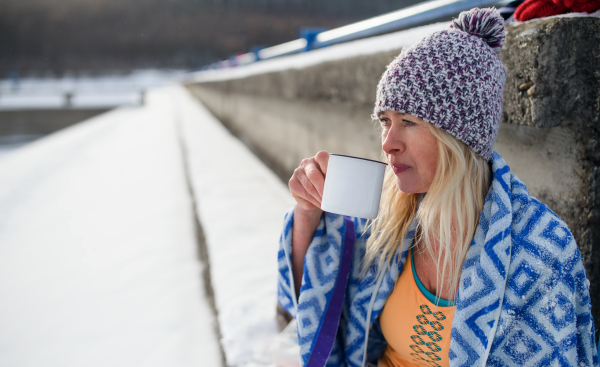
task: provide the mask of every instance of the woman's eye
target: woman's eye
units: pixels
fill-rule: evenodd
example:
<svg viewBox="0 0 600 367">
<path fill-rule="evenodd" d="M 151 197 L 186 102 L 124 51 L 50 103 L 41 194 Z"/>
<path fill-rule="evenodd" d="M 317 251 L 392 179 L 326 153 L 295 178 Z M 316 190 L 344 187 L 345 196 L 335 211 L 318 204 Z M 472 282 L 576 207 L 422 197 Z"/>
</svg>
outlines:
<svg viewBox="0 0 600 367">
<path fill-rule="evenodd" d="M 384 127 L 389 125 L 389 120 L 385 119 L 381 119 L 379 120 L 381 125 L 382 126 Z"/>
<path fill-rule="evenodd" d="M 417 123 L 407 120 L 403 120 L 403 121 L 406 127 L 407 126 L 415 126 L 416 124 Z"/>
</svg>

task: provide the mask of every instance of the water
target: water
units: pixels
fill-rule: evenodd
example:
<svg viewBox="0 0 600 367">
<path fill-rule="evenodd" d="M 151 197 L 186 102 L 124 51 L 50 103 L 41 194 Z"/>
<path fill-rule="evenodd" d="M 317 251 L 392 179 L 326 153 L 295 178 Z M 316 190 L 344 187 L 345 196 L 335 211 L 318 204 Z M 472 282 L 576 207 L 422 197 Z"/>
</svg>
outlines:
<svg viewBox="0 0 600 367">
<path fill-rule="evenodd" d="M 0 159 L 2 159 L 17 149 L 30 143 L 42 137 L 41 135 L 27 134 L 20 134 L 18 135 L 0 136 Z"/>
</svg>

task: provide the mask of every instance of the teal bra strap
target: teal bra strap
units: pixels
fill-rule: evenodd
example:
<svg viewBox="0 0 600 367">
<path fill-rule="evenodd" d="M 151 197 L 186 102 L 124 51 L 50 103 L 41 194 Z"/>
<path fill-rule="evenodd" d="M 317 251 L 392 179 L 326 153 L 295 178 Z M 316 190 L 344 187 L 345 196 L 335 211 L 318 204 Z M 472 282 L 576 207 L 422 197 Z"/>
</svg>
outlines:
<svg viewBox="0 0 600 367">
<path fill-rule="evenodd" d="M 417 273 L 415 269 L 413 251 L 415 249 L 411 249 L 411 264 L 412 268 L 413 276 L 419 289 L 424 296 L 431 302 L 438 305 L 440 307 L 449 307 L 455 305 L 455 301 L 451 301 L 438 298 L 433 294 L 426 289 L 419 279 Z"/>
</svg>

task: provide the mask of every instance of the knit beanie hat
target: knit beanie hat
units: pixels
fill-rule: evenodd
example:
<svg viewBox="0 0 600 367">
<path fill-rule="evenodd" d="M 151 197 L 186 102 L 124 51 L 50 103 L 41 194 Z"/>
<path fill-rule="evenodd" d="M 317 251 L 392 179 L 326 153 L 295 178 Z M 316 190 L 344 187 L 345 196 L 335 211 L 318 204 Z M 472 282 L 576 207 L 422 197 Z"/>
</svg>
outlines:
<svg viewBox="0 0 600 367">
<path fill-rule="evenodd" d="M 493 145 L 498 131 L 502 109 L 502 98 L 506 75 L 506 71 L 498 55 L 505 40 L 504 20 L 495 8 L 473 9 L 462 13 L 452 23 L 449 29 L 433 33 L 412 46 L 404 48 L 398 57 L 389 64 L 378 85 L 374 116 L 386 110 L 391 110 L 409 114 L 422 119 L 444 130 L 469 146 L 478 154 L 487 160 L 491 160 Z"/>
</svg>

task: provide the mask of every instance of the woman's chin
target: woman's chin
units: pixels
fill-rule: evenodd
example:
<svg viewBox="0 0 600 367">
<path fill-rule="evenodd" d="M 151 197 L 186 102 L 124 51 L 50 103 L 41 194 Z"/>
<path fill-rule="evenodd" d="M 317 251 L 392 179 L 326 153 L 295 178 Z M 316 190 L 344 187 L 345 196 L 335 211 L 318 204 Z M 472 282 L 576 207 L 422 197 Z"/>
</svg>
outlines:
<svg viewBox="0 0 600 367">
<path fill-rule="evenodd" d="M 396 182 L 398 189 L 402 192 L 406 194 L 419 194 L 427 192 L 427 190 L 425 190 L 421 187 L 412 183 L 408 182 L 405 180 L 401 180 L 397 178 Z"/>
<path fill-rule="evenodd" d="M 406 194 L 410 194 L 414 193 L 414 190 L 412 190 L 411 186 L 405 183 L 404 184 L 398 181 L 397 179 L 397 186 L 400 191 Z"/>
</svg>

